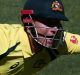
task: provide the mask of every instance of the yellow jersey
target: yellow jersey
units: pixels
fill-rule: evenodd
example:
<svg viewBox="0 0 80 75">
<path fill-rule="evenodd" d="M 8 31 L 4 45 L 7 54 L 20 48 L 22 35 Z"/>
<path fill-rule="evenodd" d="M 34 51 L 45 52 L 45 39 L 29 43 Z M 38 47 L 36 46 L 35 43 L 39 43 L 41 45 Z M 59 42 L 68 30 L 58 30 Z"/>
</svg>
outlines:
<svg viewBox="0 0 80 75">
<path fill-rule="evenodd" d="M 73 34 L 68 32 L 64 32 L 64 38 L 63 36 L 64 41 L 63 39 L 63 44 L 60 46 L 58 50 L 60 55 L 65 54 L 76 54 L 80 53 L 80 35 L 76 34 Z"/>
<path fill-rule="evenodd" d="M 0 58 L 1 56 L 0 60 L 1 58 L 0 63 L 0 75 L 26 75 L 24 74 L 28 75 L 32 75 L 31 74 L 36 72 L 42 68 L 44 66 L 49 63 L 51 59 L 47 51 L 46 50 L 42 50 L 38 53 L 36 54 L 32 53 L 29 41 L 28 36 L 24 30 L 24 27 L 20 24 L 0 24 Z M 8 54 L 8 50 L 13 50 L 9 53 Z M 7 56 L 6 54 L 7 52 Z"/>
</svg>

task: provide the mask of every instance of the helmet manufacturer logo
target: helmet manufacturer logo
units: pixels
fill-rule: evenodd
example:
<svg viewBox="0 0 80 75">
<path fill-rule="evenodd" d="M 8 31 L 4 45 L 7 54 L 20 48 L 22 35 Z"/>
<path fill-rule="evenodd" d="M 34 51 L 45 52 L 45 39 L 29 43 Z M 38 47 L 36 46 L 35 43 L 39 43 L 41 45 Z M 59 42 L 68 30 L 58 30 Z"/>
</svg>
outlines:
<svg viewBox="0 0 80 75">
<path fill-rule="evenodd" d="M 17 62 L 11 66 L 10 69 L 14 69 L 14 68 L 18 67 L 19 63 L 20 62 Z"/>
<path fill-rule="evenodd" d="M 57 1 L 56 1 L 54 2 L 53 2 L 51 7 L 53 11 L 60 11 L 61 13 L 62 9 L 62 5 Z"/>
</svg>

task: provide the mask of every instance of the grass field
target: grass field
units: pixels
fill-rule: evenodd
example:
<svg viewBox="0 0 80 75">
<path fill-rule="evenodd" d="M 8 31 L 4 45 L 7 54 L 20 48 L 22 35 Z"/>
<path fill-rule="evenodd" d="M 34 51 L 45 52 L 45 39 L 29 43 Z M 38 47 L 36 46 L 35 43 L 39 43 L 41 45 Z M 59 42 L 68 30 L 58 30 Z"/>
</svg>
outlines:
<svg viewBox="0 0 80 75">
<path fill-rule="evenodd" d="M 43 68 L 40 72 L 36 73 L 36 75 L 80 75 L 80 55 L 65 55 L 61 56 L 60 58 L 58 58 L 55 60 L 49 63 L 49 65 Z"/>
<path fill-rule="evenodd" d="M 64 55 L 57 59 L 52 62 L 47 66 L 35 75 L 80 75 L 80 55 Z M 21 23 L 20 16 L 20 11 L 21 11 L 26 0 L 0 0 L 0 23 L 8 23 L 13 24 L 17 23 L 17 24 Z M 67 22 L 62 22 L 63 24 L 64 29 L 69 31 L 70 32 L 80 34 L 80 27 L 79 29 L 80 23 L 79 24 L 80 20 L 80 0 L 61 0 L 63 1 L 66 15 L 69 19 L 69 21 Z"/>
</svg>

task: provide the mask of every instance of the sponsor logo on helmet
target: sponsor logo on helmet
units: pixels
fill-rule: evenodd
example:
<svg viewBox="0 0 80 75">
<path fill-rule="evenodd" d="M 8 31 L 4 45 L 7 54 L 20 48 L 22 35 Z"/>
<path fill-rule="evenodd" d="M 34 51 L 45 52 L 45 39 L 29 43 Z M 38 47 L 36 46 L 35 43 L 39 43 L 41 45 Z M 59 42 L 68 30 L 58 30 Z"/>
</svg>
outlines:
<svg viewBox="0 0 80 75">
<path fill-rule="evenodd" d="M 59 12 L 63 11 L 62 6 L 58 1 L 54 1 L 56 2 L 53 2 L 51 7 L 53 11 L 61 11 Z"/>
</svg>

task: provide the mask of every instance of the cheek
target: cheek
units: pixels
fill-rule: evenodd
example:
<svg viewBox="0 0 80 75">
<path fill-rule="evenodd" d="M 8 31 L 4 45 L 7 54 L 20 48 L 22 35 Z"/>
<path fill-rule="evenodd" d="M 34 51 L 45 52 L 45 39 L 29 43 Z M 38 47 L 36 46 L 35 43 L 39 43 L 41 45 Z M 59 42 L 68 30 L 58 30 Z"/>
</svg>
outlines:
<svg viewBox="0 0 80 75">
<path fill-rule="evenodd" d="M 46 31 L 46 28 L 36 28 L 37 32 L 40 34 L 45 35 Z"/>
<path fill-rule="evenodd" d="M 46 32 L 46 26 L 44 24 L 37 22 L 34 23 L 35 28 L 37 31 L 37 33 L 44 35 Z"/>
</svg>

